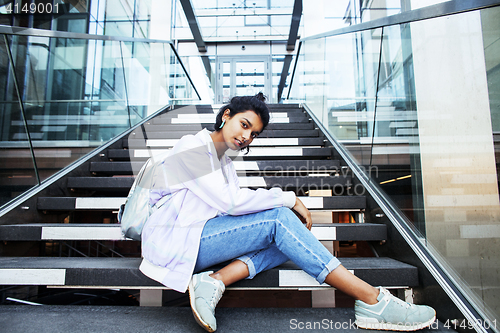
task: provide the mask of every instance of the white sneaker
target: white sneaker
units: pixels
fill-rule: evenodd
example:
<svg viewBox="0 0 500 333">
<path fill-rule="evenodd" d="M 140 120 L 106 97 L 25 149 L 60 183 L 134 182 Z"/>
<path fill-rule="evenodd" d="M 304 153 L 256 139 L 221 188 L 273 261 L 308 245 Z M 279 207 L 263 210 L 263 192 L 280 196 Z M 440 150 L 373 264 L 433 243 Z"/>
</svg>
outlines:
<svg viewBox="0 0 500 333">
<path fill-rule="evenodd" d="M 436 314 L 434 309 L 428 306 L 410 304 L 399 299 L 394 296 L 386 289 L 379 287 L 380 292 L 377 298 L 379 302 L 373 305 L 367 304 L 359 300 L 355 300 L 355 311 L 356 323 L 359 328 L 382 330 L 409 331 L 415 331 L 429 326 L 436 320 Z"/>
<path fill-rule="evenodd" d="M 214 272 L 210 271 L 193 275 L 188 287 L 191 309 L 196 320 L 203 328 L 209 332 L 214 332 L 216 329 L 215 308 L 225 290 L 225 286 L 223 282 L 208 276 Z"/>
</svg>

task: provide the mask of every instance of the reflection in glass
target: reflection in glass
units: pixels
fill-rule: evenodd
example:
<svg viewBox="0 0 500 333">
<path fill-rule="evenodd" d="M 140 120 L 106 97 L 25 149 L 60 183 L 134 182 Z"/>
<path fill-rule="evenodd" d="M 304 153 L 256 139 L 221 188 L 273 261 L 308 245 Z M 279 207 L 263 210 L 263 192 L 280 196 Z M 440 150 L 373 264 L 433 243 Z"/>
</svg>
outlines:
<svg viewBox="0 0 500 333">
<path fill-rule="evenodd" d="M 360 32 L 303 41 L 291 92 L 292 100 L 305 102 L 329 130 L 351 153 L 366 170 L 376 188 L 382 191 L 388 203 L 396 205 L 411 223 L 409 227 L 426 248 L 445 268 L 465 294 L 491 323 L 500 320 L 500 284 L 498 270 L 500 266 L 500 209 L 497 147 L 500 128 L 498 105 L 500 93 L 498 81 L 500 33 L 500 7 L 487 9 Z"/>
<path fill-rule="evenodd" d="M 7 48 L 11 46 L 5 44 L 4 35 L 0 35 L 0 70 L 3 74 L 0 78 L 0 90 L 2 93 L 0 100 L 0 200 L 0 206 L 15 198 L 19 194 L 38 184 L 31 151 L 29 147 L 28 136 L 19 102 L 20 100 L 15 87 L 13 74 L 9 59 Z"/>
<path fill-rule="evenodd" d="M 488 49 L 494 44 L 484 45 L 483 28 L 488 36 L 494 29 L 497 41 L 500 34 L 497 18 L 489 26 L 487 17 L 491 10 L 484 10 L 455 15 L 448 17 L 410 23 L 411 33 L 416 103 L 418 122 L 419 153 L 423 194 L 422 202 L 424 209 L 426 240 L 437 253 L 444 258 L 468 295 L 487 313 L 491 311 L 489 320 L 500 319 L 500 296 L 498 268 L 500 264 L 499 248 L 500 226 L 500 206 L 490 103 L 488 92 L 491 72 Z"/>
<path fill-rule="evenodd" d="M 56 38 L 29 36 L 12 36 L 10 45 L 28 126 L 40 177 L 42 181 L 104 143 L 112 139 L 149 115 L 168 105 L 174 99 L 182 102 L 193 99 L 192 87 L 170 44 L 159 43 L 110 41 L 68 38 Z M 15 92 L 7 58 L 4 54 L 2 58 L 5 75 L 2 83 L 5 91 L 2 118 L 2 143 L 2 149 L 13 148 L 11 141 L 17 141 L 15 149 L 26 149 L 26 153 L 17 152 L 30 162 L 30 153 L 26 144 L 28 137 Z M 7 150 L 6 156 L 18 156 Z M 22 184 L 28 184 L 27 177 Z"/>
</svg>

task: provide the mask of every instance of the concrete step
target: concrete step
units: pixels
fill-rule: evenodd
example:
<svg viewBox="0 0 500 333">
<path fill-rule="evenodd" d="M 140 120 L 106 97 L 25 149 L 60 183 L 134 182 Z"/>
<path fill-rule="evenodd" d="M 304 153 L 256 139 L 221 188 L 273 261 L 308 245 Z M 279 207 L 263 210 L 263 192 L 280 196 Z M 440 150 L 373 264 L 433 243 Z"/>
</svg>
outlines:
<svg viewBox="0 0 500 333">
<path fill-rule="evenodd" d="M 63 211 L 86 210 L 118 210 L 121 204 L 125 203 L 126 197 L 39 197 L 37 200 L 37 209 L 44 211 Z M 308 209 L 313 210 L 349 211 L 359 211 L 366 208 L 366 196 L 347 195 L 345 196 L 330 196 L 326 197 L 312 196 L 299 196 L 300 199 Z"/>
<path fill-rule="evenodd" d="M 332 189 L 337 195 L 342 194 L 347 194 L 347 190 L 343 190 L 343 188 L 352 185 L 352 180 L 350 175 L 348 176 L 328 177 L 295 177 L 279 176 L 275 177 L 271 176 L 257 177 L 239 177 L 240 187 L 257 188 L 264 188 L 279 187 L 287 191 L 302 189 L 302 190 L 317 189 Z M 134 177 L 130 176 L 122 176 L 118 177 L 67 177 L 67 187 L 74 190 L 81 189 L 104 190 L 129 190 L 134 181 Z"/>
<path fill-rule="evenodd" d="M 193 317 L 190 307 L 144 307 L 122 306 L 75 306 L 55 305 L 35 306 L 5 305 L 0 307 L 0 322 L 5 332 L 17 333 L 48 332 L 56 330 L 62 332 L 78 332 L 82 333 L 93 332 L 164 332 L 175 333 L 198 332 L 207 332 L 197 324 Z M 276 333 L 301 331 L 314 332 L 328 332 L 332 331 L 345 333 L 360 332 L 381 332 L 374 330 L 358 329 L 354 323 L 354 308 L 226 308 L 218 307 L 216 311 L 217 325 L 217 333 L 240 333 L 257 332 Z M 450 329 L 445 328 L 442 322 L 436 322 L 432 327 L 418 331 L 423 333 L 438 332 L 456 332 Z"/>
<path fill-rule="evenodd" d="M 166 125 L 148 125 L 144 127 L 145 135 L 140 127 L 129 135 L 128 139 L 141 138 L 147 137 L 149 139 L 180 139 L 183 135 L 190 134 L 194 135 L 200 130 L 199 126 L 196 130 L 180 131 L 171 127 L 167 129 Z M 318 137 L 320 133 L 318 129 L 289 130 L 267 130 L 267 129 L 260 133 L 259 138 L 283 138 Z"/>
<path fill-rule="evenodd" d="M 157 117 L 153 119 L 149 122 L 156 125 L 167 124 L 202 124 L 213 125 L 215 122 L 215 115 L 195 115 L 190 117 L 187 114 L 186 117 L 181 117 L 173 118 L 163 117 L 165 118 Z M 270 124 L 281 124 L 304 123 L 310 123 L 310 118 L 304 116 L 280 117 L 271 117 Z"/>
<path fill-rule="evenodd" d="M 168 123 L 167 119 L 192 119 L 197 118 L 206 120 L 207 118 L 210 122 L 214 122 L 219 110 L 214 108 L 210 113 L 208 109 L 202 109 L 201 112 L 197 110 L 196 112 L 186 112 L 183 108 L 178 110 L 174 110 L 160 115 L 154 118 L 164 120 Z M 271 108 L 269 113 L 271 119 L 280 118 L 291 118 L 308 117 L 307 113 L 300 109 L 282 109 L 277 112 Z"/>
<path fill-rule="evenodd" d="M 323 139 L 318 137 L 314 138 L 271 138 L 259 137 L 254 139 L 251 145 L 251 148 L 256 147 L 267 147 L 271 146 L 276 148 L 284 146 L 324 146 L 325 143 Z M 123 139 L 123 148 L 144 148 L 148 147 L 153 148 L 172 148 L 180 139 L 130 139 Z"/>
<path fill-rule="evenodd" d="M 0 257 L 0 285 L 38 285 L 68 287 L 95 288 L 140 289 L 152 287 L 166 289 L 163 285 L 145 276 L 138 270 L 142 258 L 78 257 Z M 371 258 L 340 258 L 344 267 L 371 285 L 397 287 L 412 287 L 418 285 L 418 272 L 416 267 L 388 258 L 369 257 Z M 282 289 L 299 290 L 325 288 L 332 288 L 327 285 L 322 285 L 290 261 L 270 270 L 262 272 L 250 280 L 242 280 L 229 286 L 228 289 Z"/>
<path fill-rule="evenodd" d="M 31 241 L 54 240 L 127 240 L 122 234 L 119 224 L 78 224 L 29 224 L 7 225 L 0 225 L 0 240 L 5 241 Z M 381 241 L 387 238 L 386 226 L 382 224 L 354 223 L 332 223 L 330 224 L 313 224 L 312 232 L 320 241 Z"/>
<path fill-rule="evenodd" d="M 181 131 L 195 131 L 195 133 L 204 128 L 206 128 L 212 131 L 213 129 L 214 122 L 210 123 L 194 124 L 166 124 L 160 125 L 154 124 L 151 120 L 144 124 L 146 130 L 150 127 L 157 129 L 162 127 L 165 132 L 174 131 L 178 132 Z M 270 123 L 265 129 L 269 131 L 274 130 L 312 130 L 316 128 L 315 124 L 312 122 L 306 122 L 304 123 Z"/>
<path fill-rule="evenodd" d="M 300 158 L 304 159 L 319 158 L 328 158 L 332 156 L 332 148 L 308 147 L 292 147 L 270 148 L 265 148 L 258 147 L 254 148 L 250 148 L 249 154 L 240 153 L 239 158 L 244 160 L 267 159 L 296 159 Z M 130 160 L 131 156 L 134 159 L 146 159 L 152 156 L 158 156 L 168 151 L 170 149 L 109 149 L 107 152 L 107 158 L 114 160 Z"/>
<path fill-rule="evenodd" d="M 318 172 L 323 173 L 340 172 L 340 161 L 336 160 L 280 160 L 272 161 L 233 161 L 234 165 L 237 172 L 264 172 L 268 173 L 273 172 L 301 173 Z M 113 162 L 91 162 L 90 168 L 90 172 L 98 174 L 117 175 L 132 175 L 134 170 L 137 173 L 146 161 L 131 162 L 129 161 L 124 162 L 117 161 Z"/>
</svg>

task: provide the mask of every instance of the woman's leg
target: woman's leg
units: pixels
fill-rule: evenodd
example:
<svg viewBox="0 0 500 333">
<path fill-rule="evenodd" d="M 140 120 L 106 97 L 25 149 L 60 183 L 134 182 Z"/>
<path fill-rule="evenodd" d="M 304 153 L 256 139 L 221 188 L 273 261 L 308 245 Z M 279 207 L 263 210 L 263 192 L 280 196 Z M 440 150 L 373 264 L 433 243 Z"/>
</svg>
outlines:
<svg viewBox="0 0 500 333">
<path fill-rule="evenodd" d="M 225 286 L 247 277 L 252 277 L 259 272 L 277 266 L 289 258 L 320 283 L 324 282 L 348 294 L 356 299 L 356 322 L 360 327 L 382 329 L 398 329 L 397 325 L 389 325 L 391 320 L 417 321 L 417 325 L 411 326 L 417 329 L 428 326 L 434 321 L 435 313 L 433 309 L 425 306 L 416 306 L 405 303 L 394 297 L 387 290 L 374 288 L 345 269 L 340 263 L 302 224 L 292 211 L 286 208 L 281 208 L 242 216 L 226 216 L 213 219 L 207 222 L 203 232 L 195 271 L 238 257 L 238 259 L 217 272 L 210 274 L 215 294 L 219 294 Z M 212 302 L 206 315 L 212 322 L 215 329 L 214 309 L 217 302 Z M 203 323 L 202 325 L 209 331 L 211 326 Z M 197 289 L 190 283 L 190 292 Z M 223 281 L 222 286 L 218 287 L 216 281 Z M 381 312 L 381 316 L 374 316 L 374 312 Z M 387 327 L 387 318 L 391 318 Z M 203 299 L 199 304 L 206 304 Z"/>
<path fill-rule="evenodd" d="M 262 271 L 276 266 L 290 259 L 301 268 L 315 278 L 319 283 L 323 283 L 328 274 L 341 264 L 315 237 L 301 222 L 289 208 L 277 208 L 257 213 L 240 216 L 224 216 L 215 218 L 208 221 L 205 226 L 202 234 L 195 273 L 216 264 L 237 258 L 246 264 L 250 278 Z M 224 282 L 229 284 L 236 281 L 247 274 L 245 267 L 235 261 L 226 268 L 217 273 Z"/>
<path fill-rule="evenodd" d="M 357 300 L 360 300 L 368 304 L 376 304 L 379 293 L 379 290 L 373 287 L 364 281 L 360 279 L 347 270 L 344 266 L 340 265 L 328 274 L 324 282 L 337 289 L 343 292 Z M 244 257 L 250 258 L 247 256 L 243 256 L 227 265 L 218 271 L 209 275 L 215 279 L 220 280 L 227 286 L 233 283 L 246 278 L 249 277 L 250 273 L 246 258 Z M 275 267 L 289 259 L 285 258 L 282 262 L 276 262 L 276 264 L 269 267 L 265 267 L 258 271 L 264 271 Z M 259 251 L 262 256 L 272 255 L 272 251 L 269 251 L 265 250 Z"/>
</svg>

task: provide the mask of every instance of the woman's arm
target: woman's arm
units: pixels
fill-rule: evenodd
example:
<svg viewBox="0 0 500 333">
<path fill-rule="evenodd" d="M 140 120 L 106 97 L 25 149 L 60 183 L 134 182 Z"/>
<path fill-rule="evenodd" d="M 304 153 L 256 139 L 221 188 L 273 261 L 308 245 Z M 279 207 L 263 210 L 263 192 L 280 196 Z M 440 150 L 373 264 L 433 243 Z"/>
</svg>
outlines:
<svg viewBox="0 0 500 333">
<path fill-rule="evenodd" d="M 310 211 L 308 210 L 299 198 L 296 198 L 296 202 L 293 208 L 292 209 L 296 214 L 302 221 L 302 222 L 306 223 L 306 226 L 310 231 L 312 227 L 312 219 Z"/>
</svg>

